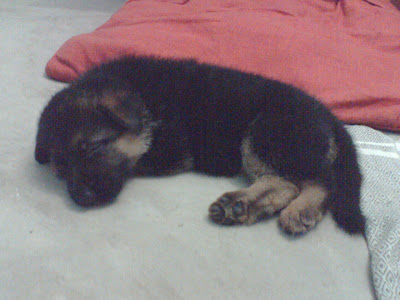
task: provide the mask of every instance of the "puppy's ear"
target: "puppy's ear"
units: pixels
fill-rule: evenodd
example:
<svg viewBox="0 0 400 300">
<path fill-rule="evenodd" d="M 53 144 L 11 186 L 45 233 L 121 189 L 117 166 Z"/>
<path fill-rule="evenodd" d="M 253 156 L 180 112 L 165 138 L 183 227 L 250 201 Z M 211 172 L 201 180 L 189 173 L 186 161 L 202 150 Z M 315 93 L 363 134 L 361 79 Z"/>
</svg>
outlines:
<svg viewBox="0 0 400 300">
<path fill-rule="evenodd" d="M 62 111 L 64 104 L 69 102 L 68 95 L 68 91 L 65 89 L 55 94 L 44 109 L 40 117 L 36 139 L 35 156 L 36 161 L 42 164 L 50 162 L 50 158 L 52 149 L 54 142 L 54 136 L 55 130 L 60 127 L 58 123 L 59 123 L 60 115 L 59 111 Z"/>
<path fill-rule="evenodd" d="M 110 92 L 100 98 L 100 109 L 109 117 L 123 127 L 134 133 L 139 133 L 143 128 L 144 123 L 147 119 L 148 115 L 147 111 L 139 94 L 138 93 L 122 92 Z"/>
<path fill-rule="evenodd" d="M 39 126 L 39 128 L 38 133 L 36 138 L 35 157 L 36 161 L 42 164 L 48 163 L 50 160 L 50 144 L 48 140 L 49 135 L 45 133 L 48 129 L 43 126 Z"/>
<path fill-rule="evenodd" d="M 35 157 L 36 161 L 40 163 L 40 164 L 44 164 L 50 162 L 50 158 L 53 135 L 54 126 L 52 124 L 55 118 L 52 118 L 53 113 L 51 107 L 47 106 L 42 113 L 39 121 L 38 130 L 36 138 Z"/>
</svg>

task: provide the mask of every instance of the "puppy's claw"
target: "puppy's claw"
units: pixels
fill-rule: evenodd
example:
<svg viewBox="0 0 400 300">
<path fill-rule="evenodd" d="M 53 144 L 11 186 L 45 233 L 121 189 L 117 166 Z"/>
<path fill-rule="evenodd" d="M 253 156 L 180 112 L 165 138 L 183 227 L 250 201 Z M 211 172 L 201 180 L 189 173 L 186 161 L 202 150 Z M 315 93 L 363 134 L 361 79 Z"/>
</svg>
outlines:
<svg viewBox="0 0 400 300">
<path fill-rule="evenodd" d="M 212 221 L 219 224 L 222 224 L 225 218 L 225 211 L 223 207 L 219 204 L 218 203 L 214 203 L 210 206 L 209 211 L 209 215 Z"/>
</svg>

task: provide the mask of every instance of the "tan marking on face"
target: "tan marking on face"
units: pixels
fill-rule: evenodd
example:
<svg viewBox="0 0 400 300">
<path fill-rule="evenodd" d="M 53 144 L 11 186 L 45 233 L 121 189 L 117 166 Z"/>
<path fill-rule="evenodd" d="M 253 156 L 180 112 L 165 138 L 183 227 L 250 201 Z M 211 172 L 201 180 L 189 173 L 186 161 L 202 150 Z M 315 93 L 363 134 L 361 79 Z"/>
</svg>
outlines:
<svg viewBox="0 0 400 300">
<path fill-rule="evenodd" d="M 111 109 L 118 107 L 120 100 L 128 95 L 128 92 L 119 90 L 117 91 L 108 91 L 103 94 L 99 100 L 100 104 L 101 104 Z"/>
<path fill-rule="evenodd" d="M 123 135 L 114 142 L 113 143 L 114 148 L 120 152 L 124 154 L 131 159 L 139 159 L 143 154 L 147 152 L 151 144 L 152 139 L 152 135 L 150 130 L 145 130 L 140 135 L 136 135 L 129 133 Z"/>
<path fill-rule="evenodd" d="M 99 104 L 110 109 L 111 110 L 117 108 L 119 104 L 121 98 L 125 97 L 128 93 L 125 91 L 104 91 L 102 95 L 87 95 L 80 98 L 75 98 L 74 102 L 77 107 L 81 109 L 95 109 Z"/>
</svg>

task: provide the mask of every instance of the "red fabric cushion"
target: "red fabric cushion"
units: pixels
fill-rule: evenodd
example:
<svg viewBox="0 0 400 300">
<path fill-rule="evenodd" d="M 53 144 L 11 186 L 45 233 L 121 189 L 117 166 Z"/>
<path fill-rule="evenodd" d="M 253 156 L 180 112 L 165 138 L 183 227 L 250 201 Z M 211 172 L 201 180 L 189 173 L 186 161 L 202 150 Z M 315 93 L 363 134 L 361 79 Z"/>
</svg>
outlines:
<svg viewBox="0 0 400 300">
<path fill-rule="evenodd" d="M 320 99 L 340 118 L 347 123 L 363 124 L 378 128 L 400 131 L 400 12 L 387 0 L 271 0 L 267 1 L 255 0 L 130 0 L 103 25 L 91 33 L 79 35 L 68 40 L 49 61 L 46 70 L 48 76 L 61 81 L 70 81 L 97 64 L 124 55 L 150 55 L 179 58 L 195 58 L 199 61 L 231 67 L 259 74 L 292 84 L 307 91 Z"/>
</svg>

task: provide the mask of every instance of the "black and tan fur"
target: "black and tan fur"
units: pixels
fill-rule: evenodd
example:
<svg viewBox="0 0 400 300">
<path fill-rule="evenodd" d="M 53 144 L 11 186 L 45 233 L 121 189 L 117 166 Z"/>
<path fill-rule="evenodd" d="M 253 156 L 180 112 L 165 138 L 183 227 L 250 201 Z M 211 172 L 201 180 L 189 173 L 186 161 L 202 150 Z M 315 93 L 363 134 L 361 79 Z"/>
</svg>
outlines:
<svg viewBox="0 0 400 300">
<path fill-rule="evenodd" d="M 120 59 L 94 68 L 54 96 L 44 110 L 40 119 L 35 156 L 39 163 L 50 163 L 59 175 L 67 181 L 69 194 L 76 203 L 85 207 L 112 202 L 120 191 L 125 180 L 136 175 L 161 175 L 193 170 L 215 175 L 231 176 L 243 172 L 253 181 L 249 187 L 224 194 L 210 206 L 209 213 L 212 220 L 221 224 L 251 224 L 267 216 L 280 213 L 279 221 L 283 229 L 290 233 L 303 233 L 315 226 L 329 208 L 340 226 L 350 233 L 363 232 L 364 221 L 359 208 L 361 177 L 354 148 L 350 137 L 341 123 L 322 105 L 312 97 L 291 86 L 259 76 L 191 61 L 171 60 L 138 57 Z"/>
</svg>

